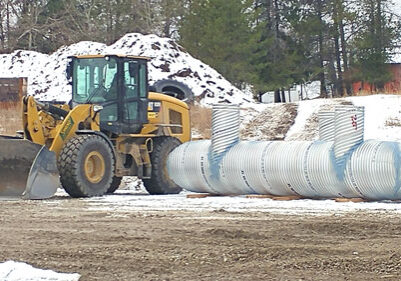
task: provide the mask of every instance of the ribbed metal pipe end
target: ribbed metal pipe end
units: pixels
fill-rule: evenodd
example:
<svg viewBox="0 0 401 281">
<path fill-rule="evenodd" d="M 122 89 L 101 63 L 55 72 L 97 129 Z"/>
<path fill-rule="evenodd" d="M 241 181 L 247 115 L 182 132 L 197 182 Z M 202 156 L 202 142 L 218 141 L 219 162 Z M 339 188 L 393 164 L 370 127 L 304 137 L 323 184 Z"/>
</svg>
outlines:
<svg viewBox="0 0 401 281">
<path fill-rule="evenodd" d="M 323 141 L 334 141 L 335 133 L 335 112 L 333 111 L 319 111 L 318 113 L 319 129 L 319 139 Z"/>
<path fill-rule="evenodd" d="M 335 112 L 335 128 L 334 151 L 334 155 L 338 166 L 344 166 L 347 158 L 350 154 L 354 150 L 363 142 L 364 138 L 364 107 L 356 107 L 346 106 L 344 107 L 336 107 Z"/>
<path fill-rule="evenodd" d="M 212 160 L 218 162 L 225 153 L 233 146 L 239 142 L 240 110 L 239 105 L 225 104 L 216 104 L 211 108 L 213 108 L 212 119 L 212 137 L 211 156 Z"/>
</svg>

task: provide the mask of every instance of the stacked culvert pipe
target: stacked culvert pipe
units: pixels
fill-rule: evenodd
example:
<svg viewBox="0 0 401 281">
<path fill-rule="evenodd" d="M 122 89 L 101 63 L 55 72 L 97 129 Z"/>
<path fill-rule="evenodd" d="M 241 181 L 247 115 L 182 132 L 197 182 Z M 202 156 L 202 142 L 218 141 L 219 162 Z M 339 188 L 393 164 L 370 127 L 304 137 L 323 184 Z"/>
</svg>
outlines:
<svg viewBox="0 0 401 281">
<path fill-rule="evenodd" d="M 364 108 L 351 106 L 336 107 L 332 112 L 319 112 L 319 120 L 320 140 L 311 142 L 301 141 L 239 141 L 239 110 L 237 106 L 227 105 L 213 106 L 212 140 L 204 140 L 184 143 L 171 153 L 168 160 L 168 169 L 170 177 L 180 186 L 190 191 L 220 194 L 268 194 L 280 196 L 297 195 L 309 198 L 360 197 L 374 200 L 401 199 L 401 144 L 397 142 L 378 141 L 374 140 L 364 141 Z"/>
</svg>

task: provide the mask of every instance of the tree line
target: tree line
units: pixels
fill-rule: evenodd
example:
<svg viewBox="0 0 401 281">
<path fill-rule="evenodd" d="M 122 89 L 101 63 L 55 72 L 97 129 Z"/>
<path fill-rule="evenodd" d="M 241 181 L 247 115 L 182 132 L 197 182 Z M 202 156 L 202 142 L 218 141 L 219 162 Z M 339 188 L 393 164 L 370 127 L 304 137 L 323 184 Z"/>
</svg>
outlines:
<svg viewBox="0 0 401 281">
<path fill-rule="evenodd" d="M 0 45 L 2 52 L 8 52 L 20 48 L 44 52 L 51 52 L 61 46 L 84 40 L 100 42 L 111 44 L 127 33 L 136 32 L 147 34 L 154 33 L 161 36 L 172 37 L 177 30 L 178 24 L 177 20 L 182 17 L 185 8 L 182 5 L 183 0 L 0 0 Z"/>
<path fill-rule="evenodd" d="M 49 53 L 61 46 L 84 40 L 96 41 L 111 44 L 127 33 L 137 32 L 175 38 L 193 55 L 215 68 L 240 89 L 251 85 L 255 94 L 275 90 L 278 99 L 281 92 L 295 85 L 317 80 L 321 81 L 321 97 L 352 95 L 352 81 L 362 80 L 368 82 L 378 89 L 382 88 L 392 77 L 387 65 L 400 43 L 400 18 L 393 10 L 393 0 L 188 0 L 0 0 L 0 49 L 2 53 L 20 49 L 32 50 Z"/>
</svg>

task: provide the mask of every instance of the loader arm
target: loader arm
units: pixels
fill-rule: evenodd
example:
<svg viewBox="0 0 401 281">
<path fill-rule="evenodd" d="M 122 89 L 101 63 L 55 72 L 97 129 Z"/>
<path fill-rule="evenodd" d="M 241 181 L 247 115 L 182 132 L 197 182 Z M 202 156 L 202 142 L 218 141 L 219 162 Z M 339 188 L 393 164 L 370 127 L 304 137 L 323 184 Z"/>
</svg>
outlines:
<svg viewBox="0 0 401 281">
<path fill-rule="evenodd" d="M 23 104 L 23 123 L 26 138 L 34 143 L 46 146 L 49 150 L 54 152 L 58 156 L 64 144 L 70 139 L 75 136 L 80 126 L 90 130 L 96 131 L 100 131 L 99 122 L 99 117 L 93 109 L 93 106 L 89 104 L 82 104 L 75 107 L 71 110 L 65 106 L 59 107 L 39 102 L 32 97 L 27 97 Z"/>
<path fill-rule="evenodd" d="M 46 141 L 44 132 L 38 109 L 37 103 L 33 97 L 29 97 L 22 100 L 22 116 L 24 132 L 25 138 L 37 144 L 44 145 Z"/>
<path fill-rule="evenodd" d="M 93 131 L 100 131 L 99 120 L 99 116 L 93 110 L 93 106 L 87 104 L 83 104 L 77 106 L 72 109 L 61 123 L 52 131 L 55 135 L 52 135 L 53 140 L 49 150 L 55 152 L 58 157 L 65 143 L 73 137 L 75 136 L 81 124 L 85 124 L 85 129 L 89 129 Z"/>
</svg>

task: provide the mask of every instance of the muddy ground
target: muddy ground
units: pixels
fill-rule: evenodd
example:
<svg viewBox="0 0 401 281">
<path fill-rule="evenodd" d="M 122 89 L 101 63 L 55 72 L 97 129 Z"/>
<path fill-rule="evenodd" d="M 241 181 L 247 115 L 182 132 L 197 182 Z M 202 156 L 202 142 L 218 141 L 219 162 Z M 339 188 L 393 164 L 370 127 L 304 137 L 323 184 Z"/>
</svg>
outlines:
<svg viewBox="0 0 401 281">
<path fill-rule="evenodd" d="M 89 209 L 87 201 L 67 198 L 56 198 L 49 201 L 0 201 L 0 261 L 12 260 L 27 262 L 36 267 L 50 269 L 62 272 L 79 272 L 82 276 L 81 280 L 401 280 L 401 219 L 396 214 L 355 212 L 350 214 L 317 216 L 283 215 L 264 213 L 233 213 L 225 211 L 175 211 L 115 212 Z"/>
</svg>

